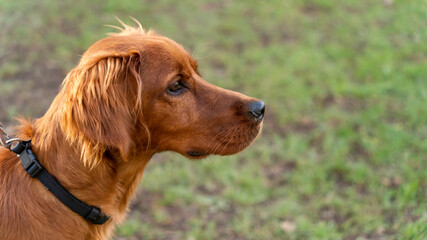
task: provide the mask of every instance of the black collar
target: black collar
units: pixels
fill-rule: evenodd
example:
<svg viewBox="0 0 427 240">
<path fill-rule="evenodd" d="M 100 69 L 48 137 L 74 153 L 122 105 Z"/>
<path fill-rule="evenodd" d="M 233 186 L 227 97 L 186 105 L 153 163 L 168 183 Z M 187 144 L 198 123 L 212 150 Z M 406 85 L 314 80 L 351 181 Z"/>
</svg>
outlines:
<svg viewBox="0 0 427 240">
<path fill-rule="evenodd" d="M 31 141 L 19 141 L 17 145 L 11 150 L 16 153 L 20 159 L 22 165 L 27 172 L 32 178 L 36 178 L 54 195 L 64 204 L 70 209 L 81 216 L 86 220 L 94 224 L 103 224 L 108 221 L 110 217 L 102 213 L 98 207 L 92 206 L 80 200 L 73 195 L 58 182 L 59 181 L 49 173 L 37 159 L 31 149 Z"/>
</svg>

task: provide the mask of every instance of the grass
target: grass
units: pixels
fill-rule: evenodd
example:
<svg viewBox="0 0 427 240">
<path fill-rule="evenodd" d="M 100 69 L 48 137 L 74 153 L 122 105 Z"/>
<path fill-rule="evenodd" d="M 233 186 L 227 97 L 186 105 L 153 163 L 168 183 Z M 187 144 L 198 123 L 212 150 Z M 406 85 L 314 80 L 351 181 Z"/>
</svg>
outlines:
<svg viewBox="0 0 427 240">
<path fill-rule="evenodd" d="M 45 111 L 66 73 L 77 63 L 79 56 L 87 47 L 110 31 L 104 24 L 117 24 L 113 16 L 127 20 L 128 16 L 136 17 L 148 28 L 152 28 L 180 42 L 198 59 L 203 77 L 212 83 L 263 99 L 268 105 L 264 131 L 255 144 L 241 154 L 223 158 L 215 157 L 199 162 L 191 162 L 171 153 L 157 155 L 149 165 L 126 223 L 118 228 L 116 239 L 352 239 L 427 239 L 427 164 L 425 154 L 427 150 L 427 95 L 426 40 L 427 4 L 424 0 L 402 1 L 395 0 L 373 1 L 366 0 L 352 1 L 305 0 L 299 1 L 197 1 L 183 0 L 178 3 L 170 0 L 148 1 L 60 1 L 45 0 L 34 2 L 0 0 L 0 24 L 3 30 L 0 34 L 0 121 L 10 123 L 17 112 L 38 118 Z"/>
</svg>

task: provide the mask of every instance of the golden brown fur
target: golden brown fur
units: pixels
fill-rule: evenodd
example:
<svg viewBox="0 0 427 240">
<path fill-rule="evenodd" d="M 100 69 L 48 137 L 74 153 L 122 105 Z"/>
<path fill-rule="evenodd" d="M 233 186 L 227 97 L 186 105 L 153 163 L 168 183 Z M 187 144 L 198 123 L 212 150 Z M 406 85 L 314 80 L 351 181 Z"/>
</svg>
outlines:
<svg viewBox="0 0 427 240">
<path fill-rule="evenodd" d="M 62 87 L 46 114 L 33 122 L 21 120 L 16 136 L 22 139 L 32 139 L 33 149 L 40 162 L 73 194 L 89 204 L 99 207 L 112 218 L 105 225 L 93 225 L 67 208 L 36 179 L 31 179 L 22 167 L 17 155 L 0 146 L 0 239 L 110 239 L 114 226 L 124 220 L 129 201 L 152 155 L 164 151 L 174 151 L 191 158 L 202 158 L 210 154 L 224 155 L 237 153 L 250 144 L 260 132 L 262 122 L 248 116 L 247 104 L 256 100 L 238 93 L 219 88 L 204 81 L 198 73 L 196 61 L 179 45 L 170 39 L 142 29 L 125 26 L 121 32 L 101 40 L 90 47 L 82 57 L 79 63 L 66 77 Z M 178 80 L 185 83 L 185 89 L 176 95 L 167 92 L 168 87 Z"/>
</svg>

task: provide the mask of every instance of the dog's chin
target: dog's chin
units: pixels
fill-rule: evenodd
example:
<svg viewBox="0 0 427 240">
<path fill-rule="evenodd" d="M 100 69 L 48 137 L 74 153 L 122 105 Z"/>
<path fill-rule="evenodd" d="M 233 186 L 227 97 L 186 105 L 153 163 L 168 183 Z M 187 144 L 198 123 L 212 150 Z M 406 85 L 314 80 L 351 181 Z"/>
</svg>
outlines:
<svg viewBox="0 0 427 240">
<path fill-rule="evenodd" d="M 260 134 L 262 130 L 262 124 L 260 124 L 249 131 L 241 133 L 238 135 L 240 138 L 235 137 L 226 135 L 224 138 L 219 138 L 219 136 L 212 142 L 201 143 L 201 145 L 197 146 L 189 146 L 186 150 L 176 151 L 188 158 L 194 160 L 198 160 L 203 159 L 211 155 L 218 155 L 223 156 L 236 154 L 242 151 L 252 144 Z"/>
</svg>

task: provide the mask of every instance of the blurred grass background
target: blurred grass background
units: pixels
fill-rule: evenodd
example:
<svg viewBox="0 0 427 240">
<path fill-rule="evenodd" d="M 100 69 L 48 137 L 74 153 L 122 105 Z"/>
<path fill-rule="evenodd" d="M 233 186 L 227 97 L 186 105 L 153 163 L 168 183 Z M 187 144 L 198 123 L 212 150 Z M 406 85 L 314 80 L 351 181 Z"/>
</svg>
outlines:
<svg viewBox="0 0 427 240">
<path fill-rule="evenodd" d="M 50 104 L 67 72 L 77 64 L 80 55 L 93 43 L 113 30 L 104 24 L 118 25 L 114 15 L 132 25 L 129 15 L 137 18 L 142 24 L 181 43 L 198 59 L 203 77 L 212 83 L 263 99 L 268 106 L 263 135 L 244 153 L 229 157 L 215 157 L 199 162 L 190 162 L 175 154 L 167 153 L 156 156 L 148 166 L 126 223 L 118 228 L 115 239 L 262 239 L 358 239 L 427 239 L 427 62 L 427 1 L 423 0 L 289 0 L 253 1 L 213 0 L 193 1 L 149 0 L 39 1 L 0 0 L 0 120 L 7 125 L 14 125 L 13 118 L 21 114 L 35 118 L 42 116 Z"/>
</svg>

